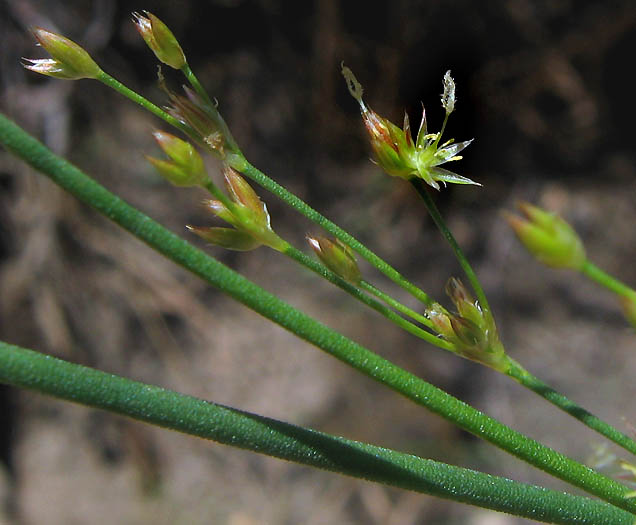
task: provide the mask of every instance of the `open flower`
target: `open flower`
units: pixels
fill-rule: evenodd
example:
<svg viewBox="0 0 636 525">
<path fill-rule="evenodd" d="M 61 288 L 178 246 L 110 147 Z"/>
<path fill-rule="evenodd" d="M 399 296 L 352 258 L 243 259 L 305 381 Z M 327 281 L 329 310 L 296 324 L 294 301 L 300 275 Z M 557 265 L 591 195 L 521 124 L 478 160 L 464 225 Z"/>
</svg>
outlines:
<svg viewBox="0 0 636 525">
<path fill-rule="evenodd" d="M 102 71 L 86 51 L 79 45 L 67 38 L 41 28 L 35 27 L 32 31 L 38 43 L 51 55 L 52 59 L 24 59 L 23 66 L 32 71 L 57 78 L 73 80 L 85 78 L 97 78 Z"/>
<path fill-rule="evenodd" d="M 224 173 L 226 187 L 231 200 L 227 205 L 217 200 L 208 200 L 203 204 L 216 216 L 231 224 L 235 228 L 215 227 L 197 227 L 188 225 L 187 228 L 194 233 L 209 242 L 230 249 L 240 251 L 246 251 L 254 249 L 262 245 L 265 245 L 282 252 L 288 244 L 271 229 L 270 217 L 266 206 L 245 180 L 234 170 L 226 165 Z"/>
<path fill-rule="evenodd" d="M 434 188 L 440 190 L 439 182 L 448 183 L 481 185 L 467 178 L 440 167 L 443 164 L 461 159 L 460 152 L 470 144 L 472 140 L 454 144 L 452 139 L 439 145 L 443 130 L 437 133 L 428 133 L 426 117 L 424 109 L 418 133 L 415 142 L 412 137 L 408 116 L 406 113 L 402 130 L 387 119 L 381 117 L 366 105 L 362 99 L 363 89 L 349 68 L 343 65 L 342 73 L 347 83 L 350 93 L 359 103 L 364 123 L 370 137 L 371 145 L 379 165 L 390 175 L 407 179 L 418 177 Z M 446 111 L 446 119 L 455 108 L 455 84 L 448 71 L 444 78 L 444 93 L 442 97 L 442 104 Z"/>
</svg>

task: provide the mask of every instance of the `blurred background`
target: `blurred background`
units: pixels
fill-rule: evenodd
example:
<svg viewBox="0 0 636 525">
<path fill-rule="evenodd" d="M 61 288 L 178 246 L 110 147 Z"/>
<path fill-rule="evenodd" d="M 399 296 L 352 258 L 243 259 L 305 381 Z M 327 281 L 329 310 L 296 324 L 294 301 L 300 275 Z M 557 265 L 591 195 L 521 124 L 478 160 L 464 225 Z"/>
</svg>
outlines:
<svg viewBox="0 0 636 525">
<path fill-rule="evenodd" d="M 437 130 L 444 114 L 439 102 L 442 74 L 450 68 L 457 84 L 458 103 L 445 137 L 474 141 L 454 170 L 482 183 L 484 187 L 452 186 L 435 195 L 440 208 L 484 283 L 509 353 L 546 382 L 627 433 L 635 418 L 636 335 L 625 324 L 614 297 L 575 275 L 540 267 L 521 249 L 499 214 L 522 198 L 563 214 L 583 237 L 592 260 L 627 283 L 636 284 L 636 176 L 633 123 L 636 112 L 636 78 L 631 68 L 636 47 L 636 5 L 628 0 L 598 2 L 503 0 L 476 3 L 468 0 L 371 2 L 267 0 L 151 1 L 144 2 L 4 0 L 0 2 L 0 104 L 3 112 L 133 205 L 287 301 L 430 382 L 517 429 L 577 459 L 585 461 L 601 438 L 505 377 L 427 345 L 383 321 L 348 296 L 265 248 L 241 254 L 208 247 L 185 231 L 184 224 L 212 224 L 200 205 L 203 193 L 164 184 L 145 161 L 142 154 L 160 155 L 150 133 L 164 124 L 96 82 L 51 80 L 22 69 L 19 57 L 43 58 L 27 31 L 34 24 L 63 34 L 83 45 L 106 71 L 159 104 L 167 103 L 156 82 L 156 61 L 130 22 L 130 11 L 148 9 L 165 21 L 179 39 L 191 65 L 219 106 L 243 151 L 254 164 L 364 242 L 434 297 L 444 301 L 444 283 L 461 271 L 408 183 L 384 175 L 373 163 L 357 107 L 339 73 L 341 60 L 353 69 L 365 89 L 366 103 L 399 124 L 406 109 L 415 128 L 424 102 L 430 129 Z M 6 153 L 0 150 L 0 339 L 83 364 L 320 430 L 564 491 L 567 486 L 487 445 L 371 381 L 263 319 L 161 257 Z M 144 425 L 112 415 L 0 386 L 0 522 L 14 524 L 122 523 L 263 525 L 296 524 L 432 524 L 516 525 L 528 521 L 318 471 Z M 277 232 L 302 248 L 305 234 L 319 230 L 261 189 Z M 416 308 L 411 298 L 361 263 L 366 277 Z M 184 80 L 164 67 L 169 84 L 176 89 Z"/>
</svg>

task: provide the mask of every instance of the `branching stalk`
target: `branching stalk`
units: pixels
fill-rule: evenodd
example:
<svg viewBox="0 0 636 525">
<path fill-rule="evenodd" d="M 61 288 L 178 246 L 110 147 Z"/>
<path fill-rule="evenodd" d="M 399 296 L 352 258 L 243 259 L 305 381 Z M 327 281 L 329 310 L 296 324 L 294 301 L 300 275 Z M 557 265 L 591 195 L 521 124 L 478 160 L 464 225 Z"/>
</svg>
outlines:
<svg viewBox="0 0 636 525">
<path fill-rule="evenodd" d="M 532 440 L 462 402 L 313 319 L 253 283 L 191 245 L 108 191 L 69 162 L 55 155 L 47 148 L 4 116 L 0 114 L 0 141 L 13 153 L 46 175 L 63 188 L 115 222 L 157 251 L 260 314 L 361 372 L 473 434 L 550 474 L 584 490 L 618 507 L 636 514 L 636 502 L 624 496 L 630 492 L 629 488 L 592 470 L 536 441 Z M 95 395 L 107 395 L 102 390 Z M 10 375 L 17 373 L 12 367 Z"/>
</svg>

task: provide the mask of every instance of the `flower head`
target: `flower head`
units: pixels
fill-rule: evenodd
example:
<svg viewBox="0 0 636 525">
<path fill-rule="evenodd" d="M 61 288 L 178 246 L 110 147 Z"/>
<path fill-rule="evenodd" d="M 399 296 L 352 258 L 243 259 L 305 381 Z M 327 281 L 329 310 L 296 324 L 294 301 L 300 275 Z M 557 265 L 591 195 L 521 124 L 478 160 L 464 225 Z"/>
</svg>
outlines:
<svg viewBox="0 0 636 525">
<path fill-rule="evenodd" d="M 23 66 L 32 71 L 57 78 L 72 80 L 86 78 L 97 78 L 102 71 L 86 51 L 79 45 L 67 38 L 41 28 L 35 27 L 32 31 L 38 43 L 51 55 L 52 59 L 24 59 Z"/>
<path fill-rule="evenodd" d="M 271 229 L 270 217 L 266 206 L 245 180 L 234 170 L 226 165 L 224 173 L 226 187 L 230 200 L 227 205 L 218 200 L 208 200 L 204 202 L 206 208 L 218 217 L 231 224 L 234 228 L 186 226 L 189 230 L 211 243 L 230 249 L 242 251 L 255 249 L 261 245 L 266 245 L 281 252 L 288 244 Z"/>
<path fill-rule="evenodd" d="M 321 236 L 307 236 L 306 238 L 310 246 L 319 258 L 330 270 L 343 279 L 351 283 L 355 284 L 359 283 L 362 278 L 359 268 L 351 249 L 337 239 L 331 239 Z"/>
<path fill-rule="evenodd" d="M 450 313 L 437 303 L 433 304 L 427 311 L 427 315 L 432 322 L 439 335 L 454 345 L 454 352 L 461 356 L 488 366 L 505 374 L 510 366 L 510 361 L 499 338 L 492 314 L 485 312 L 459 279 L 450 278 L 446 286 L 446 290 L 456 309 L 457 313 Z"/>
<path fill-rule="evenodd" d="M 462 159 L 458 154 L 470 144 L 472 140 L 454 144 L 452 139 L 439 146 L 443 130 L 437 133 L 428 134 L 426 115 L 424 110 L 415 142 L 412 137 L 408 115 L 405 114 L 404 123 L 402 129 L 376 113 L 365 104 L 362 98 L 363 89 L 349 68 L 342 64 L 342 72 L 351 95 L 358 101 L 362 115 L 378 164 L 390 175 L 407 179 L 418 177 L 436 189 L 440 189 L 439 182 L 448 183 L 480 185 L 478 183 L 440 167 L 444 163 Z M 448 71 L 444 78 L 444 93 L 442 97 L 442 104 L 446 111 L 446 119 L 455 107 L 455 84 Z"/>
<path fill-rule="evenodd" d="M 524 216 L 523 218 L 512 214 L 506 214 L 505 217 L 519 239 L 531 254 L 542 263 L 555 268 L 561 268 L 580 269 L 586 260 L 586 255 L 581 239 L 569 224 L 559 216 L 525 202 L 520 202 L 518 206 Z"/>
<path fill-rule="evenodd" d="M 186 65 L 186 59 L 183 51 L 175 36 L 163 22 L 150 12 L 144 11 L 146 17 L 137 12 L 133 12 L 133 22 L 146 43 L 160 61 L 175 69 L 180 69 Z"/>
</svg>

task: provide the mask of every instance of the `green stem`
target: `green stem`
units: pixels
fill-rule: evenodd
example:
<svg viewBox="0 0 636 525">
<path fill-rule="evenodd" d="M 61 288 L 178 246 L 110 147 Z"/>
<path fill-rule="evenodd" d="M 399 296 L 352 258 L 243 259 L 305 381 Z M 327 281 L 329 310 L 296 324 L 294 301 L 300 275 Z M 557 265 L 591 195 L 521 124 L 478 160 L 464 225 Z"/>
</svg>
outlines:
<svg viewBox="0 0 636 525">
<path fill-rule="evenodd" d="M 445 239 L 449 244 L 476 294 L 481 307 L 484 312 L 491 316 L 492 314 L 490 307 L 483 289 L 476 275 L 466 257 L 452 234 L 446 225 L 434 202 L 427 189 L 427 185 L 419 178 L 412 178 L 411 183 L 423 200 L 427 209 L 433 220 Z"/>
<path fill-rule="evenodd" d="M 160 253 L 253 310 L 361 372 L 473 434 L 550 474 L 584 490 L 616 506 L 636 514 L 636 502 L 624 497 L 629 488 L 517 432 L 381 357 L 301 312 L 196 248 L 111 193 L 66 160 L 54 154 L 42 144 L 4 116 L 0 114 L 0 141 L 13 153 L 79 199 L 115 222 Z"/>
<path fill-rule="evenodd" d="M 209 96 L 188 64 L 186 63 L 181 70 L 181 71 L 199 96 L 205 101 L 212 106 L 216 105 L 210 100 Z"/>
<path fill-rule="evenodd" d="M 421 314 L 404 305 L 376 287 L 372 284 L 363 280 L 359 284 L 360 288 L 374 295 L 396 310 L 429 328 L 433 327 L 432 322 L 428 318 Z"/>
<path fill-rule="evenodd" d="M 549 523 L 569 525 L 634 525 L 634 516 L 606 503 L 492 476 L 384 448 L 331 435 L 235 409 L 68 362 L 0 341 L 0 383 L 6 383 L 88 406 L 106 410 L 138 420 L 213 441 L 306 465 L 397 487 Z"/>
<path fill-rule="evenodd" d="M 137 93 L 127 87 L 113 77 L 102 71 L 100 75 L 97 78 L 100 82 L 113 89 L 127 98 L 141 106 L 169 124 L 173 126 L 187 134 L 190 132 L 190 128 L 165 111 Z"/>
<path fill-rule="evenodd" d="M 381 272 L 426 305 L 430 305 L 434 302 L 426 293 L 409 281 L 390 265 L 370 250 L 366 246 L 311 207 L 299 198 L 277 183 L 248 162 L 245 158 L 239 155 L 234 155 L 227 158 L 228 163 L 235 169 L 278 197 L 284 202 L 318 225 L 355 251 Z"/>
<path fill-rule="evenodd" d="M 632 288 L 610 275 L 588 260 L 586 260 L 580 270 L 584 275 L 617 295 L 633 299 L 636 295 L 636 291 Z"/>
<path fill-rule="evenodd" d="M 235 147 L 227 155 L 226 159 L 229 165 L 250 178 L 311 220 L 322 227 L 358 253 L 379 270 L 426 305 L 430 305 L 433 301 L 419 288 L 409 281 L 386 262 L 349 234 L 323 216 L 285 188 L 281 186 L 252 165 L 239 153 L 239 149 L 224 122 L 224 133 L 229 143 Z M 185 125 L 140 95 L 131 90 L 109 75 L 103 72 L 99 80 L 131 100 L 147 109 L 157 116 L 185 133 L 189 135 L 189 128 Z M 181 70 L 197 93 L 213 106 L 217 107 L 212 102 L 190 67 L 186 64 Z"/>
<path fill-rule="evenodd" d="M 424 330 L 407 320 L 398 315 L 393 311 L 361 291 L 360 289 L 346 281 L 330 270 L 325 266 L 316 261 L 299 250 L 288 244 L 282 252 L 305 267 L 329 281 L 348 293 L 353 297 L 375 310 L 392 322 L 409 333 L 445 350 L 453 351 L 453 345 Z M 363 281 L 359 284 L 364 290 L 373 286 Z M 401 306 L 408 311 L 409 309 L 391 298 L 387 295 L 383 294 L 394 303 Z M 415 312 L 412 313 L 419 315 Z"/>
<path fill-rule="evenodd" d="M 520 383 L 594 430 L 630 452 L 636 455 L 636 442 L 610 425 L 576 404 L 562 394 L 557 392 L 527 371 L 519 364 L 513 362 L 514 366 L 509 370 L 508 375 Z M 426 188 L 419 180 L 412 180 L 413 184 L 422 197 L 434 221 L 451 246 L 477 294 L 481 304 L 489 308 L 485 295 L 477 278 L 460 248 L 445 224 Z M 589 277 L 606 286 L 616 293 L 625 295 L 634 291 L 611 277 L 588 261 L 587 260 L 581 271 Z"/>
<path fill-rule="evenodd" d="M 636 442 L 628 436 L 589 412 L 569 399 L 564 395 L 556 391 L 529 372 L 517 363 L 511 360 L 513 366 L 509 370 L 507 374 L 525 387 L 531 390 L 548 401 L 584 424 L 591 429 L 597 432 L 631 453 L 636 455 Z"/>
</svg>

